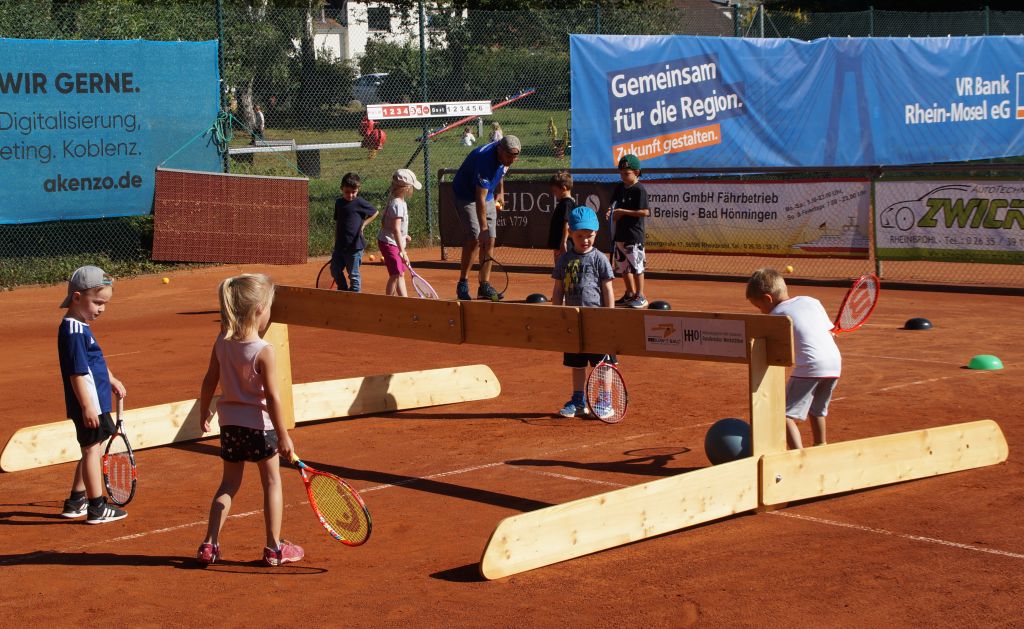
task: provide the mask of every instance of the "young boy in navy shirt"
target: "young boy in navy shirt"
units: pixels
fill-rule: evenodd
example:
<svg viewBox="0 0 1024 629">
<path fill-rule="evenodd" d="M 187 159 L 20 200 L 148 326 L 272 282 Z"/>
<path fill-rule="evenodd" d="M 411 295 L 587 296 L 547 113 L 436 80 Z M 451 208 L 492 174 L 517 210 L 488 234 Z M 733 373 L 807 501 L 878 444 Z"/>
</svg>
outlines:
<svg viewBox="0 0 1024 629">
<path fill-rule="evenodd" d="M 348 173 L 343 176 L 341 184 L 342 196 L 336 200 L 334 219 L 336 223 L 335 242 L 331 262 L 331 273 L 338 290 L 360 292 L 361 286 L 360 264 L 366 244 L 363 232 L 366 226 L 376 218 L 379 212 L 374 206 L 360 196 L 361 178 L 355 173 Z"/>
<path fill-rule="evenodd" d="M 64 503 L 61 515 L 67 518 L 87 517 L 87 524 L 101 524 L 125 518 L 127 514 L 124 510 L 107 504 L 103 492 L 101 458 L 105 441 L 116 431 L 111 416 L 112 390 L 122 399 L 126 393 L 124 385 L 110 373 L 100 347 L 92 333 L 90 323 L 102 314 L 112 297 L 113 279 L 97 266 L 85 266 L 76 270 L 69 281 L 66 297 L 60 307 L 68 310 L 60 325 L 58 336 L 58 352 L 68 417 L 74 422 L 82 456 L 76 469 L 70 496 Z"/>
</svg>

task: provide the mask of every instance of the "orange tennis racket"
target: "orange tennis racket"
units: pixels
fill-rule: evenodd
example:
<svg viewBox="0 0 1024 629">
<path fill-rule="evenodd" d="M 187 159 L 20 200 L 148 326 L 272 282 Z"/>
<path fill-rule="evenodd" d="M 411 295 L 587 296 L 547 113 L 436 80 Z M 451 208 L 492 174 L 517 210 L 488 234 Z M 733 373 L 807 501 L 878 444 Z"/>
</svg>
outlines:
<svg viewBox="0 0 1024 629">
<path fill-rule="evenodd" d="M 303 462 L 293 453 L 291 460 L 298 468 L 306 488 L 310 504 L 315 514 L 322 525 L 335 539 L 349 546 L 359 546 L 369 539 L 372 529 L 371 516 L 361 496 L 338 476 L 312 468 Z"/>
</svg>

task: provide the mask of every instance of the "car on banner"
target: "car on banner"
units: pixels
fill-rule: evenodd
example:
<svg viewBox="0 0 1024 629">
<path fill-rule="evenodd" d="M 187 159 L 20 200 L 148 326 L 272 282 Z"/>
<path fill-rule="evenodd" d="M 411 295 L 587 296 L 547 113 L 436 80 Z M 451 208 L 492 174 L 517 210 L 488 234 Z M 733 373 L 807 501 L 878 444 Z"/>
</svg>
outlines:
<svg viewBox="0 0 1024 629">
<path fill-rule="evenodd" d="M 931 190 L 916 199 L 895 202 L 886 207 L 879 212 L 878 221 L 879 226 L 889 229 L 898 229 L 905 232 L 911 230 L 916 224 L 918 220 L 927 210 L 927 200 L 938 192 L 946 191 L 967 192 L 971 187 L 960 184 L 958 185 L 944 185 Z"/>
<path fill-rule="evenodd" d="M 386 78 L 388 77 L 388 73 L 373 73 L 358 77 L 353 84 L 352 99 L 359 101 L 363 105 L 376 104 L 381 102 L 379 91 L 381 86 Z"/>
</svg>

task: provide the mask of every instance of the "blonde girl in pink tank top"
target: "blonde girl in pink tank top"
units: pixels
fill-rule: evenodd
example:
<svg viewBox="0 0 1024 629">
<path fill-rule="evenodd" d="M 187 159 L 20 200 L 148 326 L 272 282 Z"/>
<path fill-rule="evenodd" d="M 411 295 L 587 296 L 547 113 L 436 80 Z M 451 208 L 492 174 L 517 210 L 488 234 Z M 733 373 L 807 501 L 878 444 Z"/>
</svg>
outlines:
<svg viewBox="0 0 1024 629">
<path fill-rule="evenodd" d="M 264 561 L 272 566 L 298 561 L 305 555 L 302 548 L 284 540 L 280 536 L 283 508 L 283 498 L 279 465 L 279 454 L 290 460 L 294 446 L 284 425 L 280 394 L 275 373 L 276 368 L 274 347 L 259 337 L 269 327 L 274 285 L 265 274 L 246 274 L 226 279 L 219 287 L 221 319 L 221 331 L 214 345 L 200 395 L 200 418 L 203 431 L 208 432 L 211 427 L 212 413 L 210 407 L 215 390 L 220 384 L 221 394 L 217 409 L 221 432 L 222 481 L 212 501 L 207 534 L 197 553 L 197 560 L 206 566 L 221 558 L 219 535 L 229 514 L 233 499 L 241 485 L 246 460 L 257 464 L 263 486 L 266 545 L 263 552 Z"/>
</svg>

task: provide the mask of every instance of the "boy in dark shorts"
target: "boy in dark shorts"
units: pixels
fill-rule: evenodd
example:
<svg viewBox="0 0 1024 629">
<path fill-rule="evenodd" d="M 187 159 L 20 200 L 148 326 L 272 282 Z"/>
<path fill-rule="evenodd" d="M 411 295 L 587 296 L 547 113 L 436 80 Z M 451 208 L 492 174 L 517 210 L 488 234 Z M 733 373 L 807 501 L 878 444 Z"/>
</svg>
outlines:
<svg viewBox="0 0 1024 629">
<path fill-rule="evenodd" d="M 105 441 L 116 431 L 111 414 L 112 390 L 122 399 L 126 393 L 124 385 L 110 373 L 100 347 L 92 333 L 90 323 L 102 314 L 112 297 L 113 279 L 97 266 L 84 266 L 74 272 L 68 284 L 67 295 L 60 307 L 68 309 L 58 331 L 58 352 L 68 417 L 74 422 L 82 456 L 76 468 L 70 495 L 63 505 L 62 516 L 68 518 L 87 516 L 87 524 L 101 524 L 122 519 L 128 514 L 122 509 L 106 504 L 102 480 L 101 459 Z"/>
<path fill-rule="evenodd" d="M 573 209 L 569 214 L 568 221 L 573 247 L 557 260 L 552 276 L 555 280 L 551 302 L 556 305 L 614 308 L 613 275 L 611 265 L 606 256 L 594 247 L 599 227 L 597 216 L 589 207 L 581 206 Z M 564 353 L 563 365 L 572 368 L 572 397 L 557 413 L 563 417 L 585 416 L 587 412 L 584 396 L 587 364 L 594 367 L 604 358 L 603 354 Z M 599 400 L 592 410 L 595 416 L 602 418 L 612 417 L 613 411 L 610 404 Z M 608 362 L 616 363 L 616 357 L 610 354 Z"/>
</svg>

